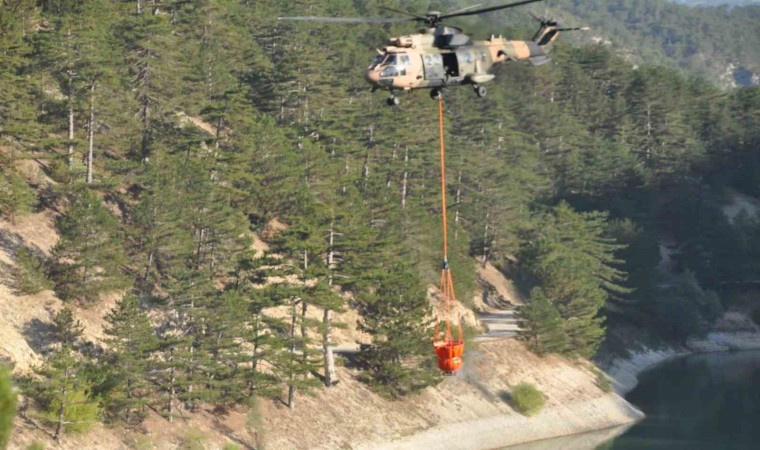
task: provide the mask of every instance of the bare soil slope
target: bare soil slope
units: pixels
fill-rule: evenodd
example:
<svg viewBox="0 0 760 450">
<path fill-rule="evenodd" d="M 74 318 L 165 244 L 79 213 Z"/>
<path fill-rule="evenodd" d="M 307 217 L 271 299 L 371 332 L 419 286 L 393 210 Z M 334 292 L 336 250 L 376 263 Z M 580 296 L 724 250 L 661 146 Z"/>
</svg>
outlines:
<svg viewBox="0 0 760 450">
<path fill-rule="evenodd" d="M 356 368 L 338 367 L 339 384 L 331 389 L 317 389 L 310 393 L 299 393 L 296 411 L 290 411 L 280 401 L 263 401 L 255 408 L 239 408 L 221 415 L 202 410 L 172 424 L 154 414 L 138 430 L 98 425 L 87 434 L 67 437 L 58 449 L 124 449 L 128 448 L 185 449 L 197 442 L 200 448 L 219 449 L 231 441 L 245 448 L 294 449 L 332 448 L 488 448 L 606 427 L 636 420 L 641 415 L 620 398 L 599 389 L 587 363 L 577 363 L 553 356 L 540 358 L 527 351 L 522 344 L 509 338 L 468 347 L 466 354 L 466 368 L 455 377 L 446 378 L 441 384 L 404 400 L 394 401 L 378 395 L 356 380 Z M 52 316 L 63 303 L 49 290 L 30 296 L 18 295 L 10 275 L 15 263 L 15 253 L 20 245 L 47 254 L 56 242 L 53 212 L 44 212 L 20 219 L 16 225 L 0 222 L 0 356 L 15 363 L 15 373 L 28 373 L 32 365 L 38 363 L 46 346 L 45 337 Z M 514 411 L 509 402 L 509 388 L 522 381 L 534 383 L 547 397 L 547 406 L 537 417 L 527 418 Z M 38 427 L 35 420 L 29 416 L 17 418 L 10 449 L 23 449 L 35 441 L 50 442 L 50 433 Z M 77 312 L 86 329 L 86 338 L 95 343 L 101 342 L 105 315 L 117 298 L 111 298 L 93 308 L 79 308 Z M 364 338 L 351 327 L 336 334 L 336 343 L 358 342 Z M 488 277 L 501 284 L 500 290 L 511 297 L 506 279 L 498 271 L 487 273 Z M 358 319 L 352 311 L 340 318 L 351 326 Z M 460 313 L 471 320 L 475 317 L 465 307 Z M 23 398 L 20 409 L 30 412 Z M 431 300 L 436 290 L 430 290 Z"/>
<path fill-rule="evenodd" d="M 467 353 L 466 369 L 454 377 L 447 378 L 438 386 L 401 401 L 394 401 L 382 398 L 354 379 L 351 369 L 342 368 L 339 373 L 341 381 L 334 389 L 316 391 L 313 396 L 302 397 L 294 413 L 289 413 L 283 405 L 269 404 L 263 413 L 264 441 L 268 449 L 355 448 L 493 448 L 526 441 L 570 434 L 618 425 L 639 419 L 643 415 L 616 395 L 603 392 L 595 383 L 588 363 L 577 364 L 556 356 L 540 358 L 527 351 L 522 344 L 513 340 L 502 340 L 481 344 Z M 509 402 L 509 388 L 522 381 L 533 383 L 543 392 L 547 400 L 544 410 L 536 417 L 528 418 L 514 411 Z"/>
</svg>

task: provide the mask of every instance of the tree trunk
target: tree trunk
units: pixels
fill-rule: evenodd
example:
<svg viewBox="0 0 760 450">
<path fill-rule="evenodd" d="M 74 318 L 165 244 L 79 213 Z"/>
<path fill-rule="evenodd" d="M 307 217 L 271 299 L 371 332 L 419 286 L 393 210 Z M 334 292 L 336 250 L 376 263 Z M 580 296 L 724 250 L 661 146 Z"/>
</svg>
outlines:
<svg viewBox="0 0 760 450">
<path fill-rule="evenodd" d="M 150 117 L 150 101 L 149 96 L 143 92 L 138 95 L 138 100 L 141 104 L 140 111 L 140 120 L 143 127 L 142 133 L 141 152 L 142 161 L 146 163 L 149 157 L 150 135 L 150 129 L 149 125 Z M 140 80 L 141 88 L 144 89 L 148 86 L 150 77 L 150 68 L 147 63 L 140 73 Z"/>
<path fill-rule="evenodd" d="M 146 282 L 148 278 L 154 259 L 154 255 L 155 251 L 151 250 L 148 255 L 148 259 L 143 275 L 143 282 Z"/>
<path fill-rule="evenodd" d="M 302 298 L 301 303 L 301 317 L 300 330 L 302 342 L 301 354 L 302 364 L 306 365 L 308 361 L 308 354 L 306 346 L 307 326 L 307 312 L 308 304 Z"/>
<path fill-rule="evenodd" d="M 331 327 L 330 310 L 325 307 L 323 315 L 323 342 L 324 368 L 324 383 L 327 388 L 331 387 L 336 376 L 333 351 L 331 345 Z M 329 236 L 329 246 L 327 258 L 327 265 L 329 273 L 328 278 L 328 286 L 332 287 L 334 279 L 333 275 L 335 263 L 334 240 L 335 236 L 334 227 L 334 221 L 331 220 Z"/>
<path fill-rule="evenodd" d="M 96 85 L 97 84 L 93 81 L 90 86 L 90 104 L 89 113 L 88 136 L 88 146 L 87 169 L 87 178 L 86 182 L 89 184 L 92 183 L 93 175 L 93 166 L 92 168 L 93 160 L 94 134 L 94 96 Z"/>
<path fill-rule="evenodd" d="M 73 74 L 70 69 L 68 72 L 68 136 L 69 143 L 68 148 L 68 155 L 67 159 L 69 170 L 71 170 L 73 164 L 74 142 L 73 144 L 74 136 L 74 127 L 75 123 L 74 110 L 73 87 Z"/>
<path fill-rule="evenodd" d="M 369 167 L 370 151 L 371 150 L 367 149 L 363 165 L 362 174 L 362 190 L 365 190 L 367 185 L 369 174 Z"/>
<path fill-rule="evenodd" d="M 462 183 L 461 185 L 462 177 L 462 173 L 461 168 L 458 172 L 457 182 L 457 188 L 455 198 L 455 204 L 459 204 L 461 200 L 461 189 Z"/>
<path fill-rule="evenodd" d="M 295 410 L 295 401 L 296 387 L 294 383 L 295 377 L 294 371 L 292 365 L 295 358 L 296 346 L 295 333 L 297 317 L 297 309 L 298 301 L 293 300 L 291 314 L 290 341 L 290 358 L 291 364 L 289 376 L 287 404 L 290 410 Z"/>
<path fill-rule="evenodd" d="M 348 175 L 350 169 L 349 160 L 349 156 L 347 155 L 345 160 L 344 171 L 344 175 L 343 179 L 344 181 L 342 187 L 342 194 L 345 195 L 347 191 L 347 187 L 345 181 Z"/>
<path fill-rule="evenodd" d="M 307 321 L 306 319 L 308 303 L 302 297 L 301 302 L 301 317 L 300 330 L 302 342 L 301 348 L 302 352 L 302 363 L 306 366 L 308 357 L 306 345 L 307 327 L 306 325 Z M 309 261 L 308 251 L 304 250 L 303 253 L 303 269 L 302 282 L 304 286 L 306 286 L 307 280 L 307 273 Z"/>
<path fill-rule="evenodd" d="M 258 313 L 254 317 L 254 324 L 255 322 L 254 331 L 254 336 L 253 334 L 254 342 L 252 351 L 251 370 L 254 377 L 258 368 L 259 340 L 259 324 L 260 318 Z M 251 385 L 251 390 L 255 389 L 255 385 Z"/>
<path fill-rule="evenodd" d="M 295 402 L 296 386 L 291 383 L 288 387 L 288 407 L 291 411 L 295 410 Z"/>
<path fill-rule="evenodd" d="M 64 380 L 62 393 L 61 400 L 61 404 L 59 412 L 58 419 L 54 436 L 54 440 L 58 442 L 60 439 L 61 433 L 63 429 L 64 422 L 65 417 L 66 397 L 68 389 L 67 390 L 67 385 L 69 373 L 69 368 L 67 367 L 64 372 Z"/>
<path fill-rule="evenodd" d="M 402 183 L 402 187 L 401 204 L 402 208 L 405 208 L 408 189 L 408 147 L 405 146 L 405 153 L 404 162 L 405 162 L 403 178 Z"/>
<path fill-rule="evenodd" d="M 455 222 L 454 233 L 454 240 L 456 240 L 458 239 L 458 235 L 459 225 L 458 227 L 460 217 L 459 216 L 459 212 L 458 209 L 455 213 L 455 217 L 454 224 Z"/>
<path fill-rule="evenodd" d="M 323 315 L 323 341 L 324 363 L 324 383 L 327 388 L 331 387 L 336 377 L 335 368 L 335 364 L 333 350 L 331 346 L 330 331 L 331 326 L 330 311 L 329 309 L 325 309 Z"/>
<path fill-rule="evenodd" d="M 168 421 L 173 424 L 173 402 L 176 394 L 175 389 L 175 384 L 176 380 L 174 367 L 172 366 L 170 369 L 170 394 L 167 407 L 168 413 Z M 173 348 L 170 352 L 169 362 L 173 365 L 174 357 L 174 352 Z"/>
<path fill-rule="evenodd" d="M 483 241 L 483 256 L 482 267 L 485 268 L 487 264 L 490 250 L 490 247 L 488 241 L 488 222 L 490 215 L 490 211 L 486 211 Z"/>
</svg>

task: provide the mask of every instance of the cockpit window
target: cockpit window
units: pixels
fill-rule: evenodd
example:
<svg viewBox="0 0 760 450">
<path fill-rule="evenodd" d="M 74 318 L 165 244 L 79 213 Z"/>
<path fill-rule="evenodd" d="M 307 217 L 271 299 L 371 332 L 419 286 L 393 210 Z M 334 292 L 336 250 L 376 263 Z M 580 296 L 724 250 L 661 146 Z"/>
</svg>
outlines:
<svg viewBox="0 0 760 450">
<path fill-rule="evenodd" d="M 410 62 L 409 56 L 403 53 L 399 54 L 391 53 L 382 62 L 381 64 L 383 68 L 380 75 L 381 78 L 388 78 L 406 75 L 406 69 Z"/>
<path fill-rule="evenodd" d="M 397 66 L 393 65 L 389 66 L 385 66 L 381 72 L 380 75 L 381 78 L 390 78 L 395 77 L 399 75 L 399 71 Z"/>
<path fill-rule="evenodd" d="M 369 67 L 369 69 L 373 69 L 379 65 L 383 60 L 383 58 L 387 55 L 381 54 L 377 54 L 374 58 Z"/>
</svg>

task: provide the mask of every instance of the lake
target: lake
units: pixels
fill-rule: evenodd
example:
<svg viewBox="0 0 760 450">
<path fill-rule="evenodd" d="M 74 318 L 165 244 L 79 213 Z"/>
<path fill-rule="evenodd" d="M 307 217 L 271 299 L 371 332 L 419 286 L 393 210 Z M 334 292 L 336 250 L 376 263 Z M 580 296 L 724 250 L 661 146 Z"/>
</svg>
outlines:
<svg viewBox="0 0 760 450">
<path fill-rule="evenodd" d="M 509 450 L 557 449 L 574 450 L 655 450 L 659 449 L 678 450 L 760 450 L 760 351 L 724 352 L 693 355 L 666 362 L 641 374 L 639 385 L 625 397 L 648 416 L 636 425 L 512 447 Z"/>
</svg>

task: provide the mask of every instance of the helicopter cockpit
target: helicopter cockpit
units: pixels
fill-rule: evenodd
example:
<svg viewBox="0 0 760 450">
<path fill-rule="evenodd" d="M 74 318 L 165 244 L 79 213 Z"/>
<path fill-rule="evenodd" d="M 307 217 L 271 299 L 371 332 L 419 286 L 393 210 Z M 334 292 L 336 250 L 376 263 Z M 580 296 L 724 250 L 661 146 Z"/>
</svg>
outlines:
<svg viewBox="0 0 760 450">
<path fill-rule="evenodd" d="M 406 69 L 410 62 L 409 56 L 405 53 L 384 53 L 376 55 L 368 69 L 368 72 L 377 72 L 379 67 L 379 78 L 382 79 L 392 78 L 406 75 Z"/>
</svg>

